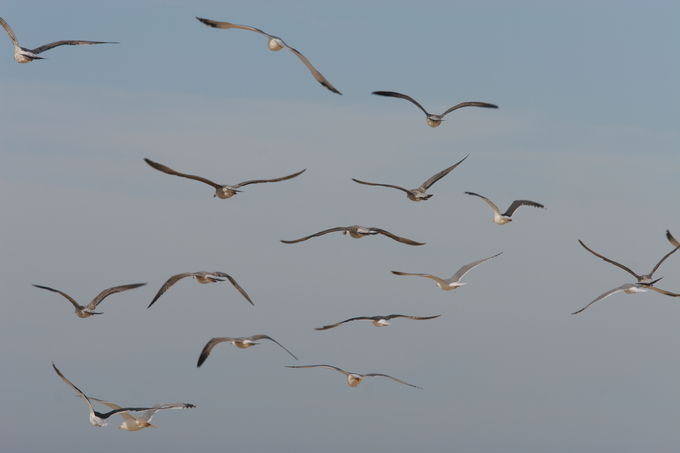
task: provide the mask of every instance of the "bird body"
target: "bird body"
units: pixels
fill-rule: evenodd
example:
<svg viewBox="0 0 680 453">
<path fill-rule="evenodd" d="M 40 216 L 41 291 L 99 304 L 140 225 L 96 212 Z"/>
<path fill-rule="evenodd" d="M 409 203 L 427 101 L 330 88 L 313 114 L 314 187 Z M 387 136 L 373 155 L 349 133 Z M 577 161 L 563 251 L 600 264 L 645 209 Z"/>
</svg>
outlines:
<svg viewBox="0 0 680 453">
<path fill-rule="evenodd" d="M 487 202 L 490 205 L 494 212 L 494 216 L 493 220 L 495 224 L 503 225 L 512 221 L 512 216 L 519 207 L 528 206 L 547 209 L 544 205 L 528 200 L 515 200 L 510 206 L 505 213 L 501 213 L 499 209 L 492 201 L 485 197 L 475 193 L 469 192 L 465 192 L 465 194 L 476 196 L 481 198 Z"/>
<path fill-rule="evenodd" d="M 125 285 L 109 288 L 103 291 L 91 301 L 89 305 L 83 306 L 79 305 L 75 300 L 66 294 L 58 290 L 44 286 L 36 285 L 32 286 L 58 293 L 70 301 L 75 308 L 76 315 L 81 318 L 86 318 L 94 315 L 103 314 L 100 312 L 95 312 L 96 307 L 107 297 L 112 294 L 124 291 L 146 285 L 146 283 L 139 283 L 137 284 L 133 284 Z"/>
<path fill-rule="evenodd" d="M 464 102 L 456 105 L 450 108 L 441 115 L 432 114 L 426 111 L 419 103 L 409 96 L 400 93 L 388 91 L 376 91 L 371 94 L 383 96 L 401 98 L 411 102 L 422 110 L 426 116 L 426 121 L 429 126 L 433 128 L 438 127 L 443 120 L 444 116 L 453 111 L 463 107 L 480 107 L 497 109 L 499 107 L 493 104 L 478 102 Z"/>
<path fill-rule="evenodd" d="M 488 258 L 473 262 L 462 267 L 449 279 L 443 279 L 430 274 L 418 273 L 407 273 L 395 271 L 390 271 L 396 275 L 409 276 L 407 275 L 425 277 L 437 281 L 436 285 L 443 290 L 452 290 L 466 284 L 466 283 L 459 281 L 465 274 L 474 268 L 487 261 L 498 256 L 504 252 L 502 252 Z"/>
<path fill-rule="evenodd" d="M 197 17 L 199 21 L 210 27 L 222 29 L 230 29 L 232 28 L 252 31 L 263 35 L 268 38 L 268 48 L 273 51 L 278 51 L 284 48 L 288 49 L 300 59 L 310 71 L 315 79 L 323 86 L 334 93 L 341 94 L 319 71 L 314 68 L 307 58 L 302 55 L 299 51 L 289 46 L 279 37 L 271 35 L 257 28 L 243 25 L 239 25 L 227 22 L 216 21 Z"/>
</svg>

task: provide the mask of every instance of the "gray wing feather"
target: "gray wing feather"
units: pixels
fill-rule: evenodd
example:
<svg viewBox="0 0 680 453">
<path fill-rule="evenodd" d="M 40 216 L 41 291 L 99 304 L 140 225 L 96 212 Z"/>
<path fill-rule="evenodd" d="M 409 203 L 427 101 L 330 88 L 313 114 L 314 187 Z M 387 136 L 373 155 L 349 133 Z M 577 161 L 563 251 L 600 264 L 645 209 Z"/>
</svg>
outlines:
<svg viewBox="0 0 680 453">
<path fill-rule="evenodd" d="M 608 297 L 618 292 L 623 291 L 630 289 L 634 287 L 641 287 L 637 284 L 625 284 L 621 286 L 613 289 L 601 295 L 581 309 L 571 314 L 577 314 L 583 311 L 591 305 Z"/>
<path fill-rule="evenodd" d="M 423 183 L 419 188 L 423 190 L 426 190 L 437 181 L 445 176 L 454 169 L 467 158 L 469 154 L 464 157 L 461 161 L 436 174 Z"/>
<path fill-rule="evenodd" d="M 93 310 L 107 297 L 112 294 L 125 291 L 146 285 L 146 283 L 139 283 L 135 284 L 131 284 L 114 287 L 106 289 L 103 291 L 92 300 L 93 301 L 84 308 L 88 310 Z"/>
<path fill-rule="evenodd" d="M 55 292 L 61 295 L 66 298 L 73 304 L 75 308 L 79 309 L 83 309 L 85 307 L 82 307 L 72 298 L 66 294 L 58 290 L 44 286 L 38 285 L 33 284 L 34 287 L 36 287 L 54 292 Z"/>
<path fill-rule="evenodd" d="M 507 211 L 503 214 L 504 216 L 511 217 L 518 208 L 522 206 L 528 206 L 546 209 L 544 205 L 532 201 L 526 200 L 515 200 L 510 206 Z"/>
<path fill-rule="evenodd" d="M 202 365 L 216 345 L 223 342 L 234 341 L 234 338 L 226 337 L 217 337 L 211 339 L 204 347 L 200 355 L 198 360 L 197 367 L 199 367 Z"/>
<path fill-rule="evenodd" d="M 181 173 L 171 169 L 168 167 L 158 163 L 151 161 L 150 159 L 144 158 L 147 164 L 157 170 L 168 174 L 186 178 L 199 181 L 209 185 L 217 189 L 222 189 L 223 186 L 207 179 L 198 176 L 186 174 Z"/>
<path fill-rule="evenodd" d="M 641 276 L 637 274 L 627 267 L 621 264 L 607 258 L 595 252 L 589 248 L 579 239 L 579 243 L 587 250 L 596 256 L 626 271 L 637 278 L 639 281 L 641 278 Z"/>
<path fill-rule="evenodd" d="M 35 54 L 39 54 L 46 51 L 58 46 L 67 45 L 84 45 L 103 44 L 107 43 L 114 44 L 119 44 L 116 42 L 105 42 L 93 41 L 71 40 L 62 40 L 43 45 L 35 49 L 29 51 Z"/>
<path fill-rule="evenodd" d="M 332 232 L 342 231 L 346 231 L 349 227 L 337 227 L 335 228 L 327 229 L 309 236 L 305 237 L 295 240 L 288 241 L 284 240 L 281 240 L 281 242 L 289 244 L 296 243 L 308 240 L 309 239 L 314 237 L 318 237 Z"/>
<path fill-rule="evenodd" d="M 474 268 L 487 261 L 498 256 L 504 252 L 495 255 L 488 258 L 477 261 L 466 265 L 462 267 L 452 276 L 451 281 L 456 282 L 460 281 L 461 278 L 468 272 Z"/>
<path fill-rule="evenodd" d="M 298 360 L 296 356 L 292 354 L 292 353 L 279 343 L 275 340 L 267 335 L 261 334 L 259 335 L 255 335 L 248 338 L 249 339 L 253 341 L 256 341 L 262 339 L 267 339 L 274 342 L 282 348 L 297 360 Z"/>
<path fill-rule="evenodd" d="M 371 94 L 389 97 L 394 97 L 403 99 L 407 100 L 411 102 L 422 110 L 426 115 L 430 115 L 419 103 L 409 96 L 400 93 L 388 91 L 376 91 Z"/>
<path fill-rule="evenodd" d="M 498 106 L 492 104 L 480 102 L 463 102 L 452 107 L 445 111 L 441 116 L 442 118 L 449 113 L 460 108 L 465 107 L 478 107 L 491 108 L 498 109 Z"/>
<path fill-rule="evenodd" d="M 410 245 L 416 246 L 425 245 L 425 243 L 422 243 L 416 242 L 412 240 L 400 237 L 397 236 L 385 230 L 380 229 L 378 228 L 374 228 L 372 227 L 371 229 L 381 234 L 391 238 L 396 241 Z"/>
<path fill-rule="evenodd" d="M 253 180 L 242 182 L 231 187 L 238 188 L 247 185 L 252 184 L 263 183 L 276 182 L 291 179 L 303 173 L 307 169 L 303 169 L 302 171 L 286 176 L 280 178 L 264 180 Z"/>
</svg>

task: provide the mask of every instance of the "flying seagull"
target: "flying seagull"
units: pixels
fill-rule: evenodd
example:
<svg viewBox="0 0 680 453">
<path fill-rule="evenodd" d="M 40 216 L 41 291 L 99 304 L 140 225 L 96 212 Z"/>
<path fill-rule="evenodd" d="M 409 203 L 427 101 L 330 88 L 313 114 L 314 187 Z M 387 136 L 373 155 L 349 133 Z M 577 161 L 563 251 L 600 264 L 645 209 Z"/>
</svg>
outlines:
<svg viewBox="0 0 680 453">
<path fill-rule="evenodd" d="M 389 326 L 391 323 L 387 321 L 394 318 L 405 318 L 415 320 L 427 320 L 437 318 L 442 315 L 431 316 L 427 317 L 419 317 L 409 316 L 398 314 L 393 314 L 386 316 L 360 317 L 351 318 L 332 325 L 327 325 L 320 328 L 315 328 L 315 330 L 325 330 L 333 328 L 345 323 L 358 320 L 367 320 L 372 322 L 376 326 L 378 327 Z"/>
<path fill-rule="evenodd" d="M 81 45 L 104 44 L 106 43 L 119 44 L 114 42 L 85 41 L 79 40 L 65 40 L 49 43 L 34 49 L 28 49 L 20 46 L 18 41 L 13 31 L 5 20 L 0 17 L 0 23 L 8 34 L 14 45 L 14 59 L 19 63 L 28 63 L 37 59 L 44 59 L 43 57 L 39 57 L 38 54 L 62 45 Z"/>
<path fill-rule="evenodd" d="M 251 184 L 275 182 L 287 180 L 295 177 L 303 173 L 306 169 L 290 175 L 279 178 L 266 180 L 253 180 L 247 181 L 234 185 L 221 185 L 204 178 L 197 176 L 180 173 L 165 166 L 145 158 L 146 163 L 155 169 L 168 174 L 195 180 L 205 183 L 215 188 L 217 190 L 213 197 L 218 197 L 221 199 L 227 199 L 241 192 L 238 188 Z"/>
<path fill-rule="evenodd" d="M 421 109 L 426 115 L 427 124 L 433 128 L 439 126 L 443 120 L 444 116 L 453 111 L 463 107 L 480 107 L 497 109 L 499 107 L 493 104 L 478 102 L 464 102 L 456 105 L 450 108 L 440 115 L 428 113 L 419 103 L 409 96 L 395 92 L 387 91 L 376 91 L 371 94 L 383 96 L 401 98 L 411 102 Z"/>
<path fill-rule="evenodd" d="M 653 284 L 659 281 L 662 277 L 653 281 L 653 275 L 662 263 L 672 254 L 677 251 L 680 245 L 676 246 L 673 250 L 664 256 L 656 265 L 649 274 L 639 275 L 634 272 L 630 269 L 593 251 L 589 248 L 579 239 L 579 243 L 587 250 L 596 256 L 624 270 L 632 275 L 637 279 L 639 284 L 660 293 L 675 297 L 680 296 L 680 294 L 676 294 L 672 293 L 652 287 Z"/>
<path fill-rule="evenodd" d="M 206 344 L 201 353 L 198 360 L 197 367 L 202 365 L 216 345 L 225 342 L 230 342 L 238 348 L 244 349 L 256 345 L 261 344 L 256 342 L 257 340 L 266 339 L 270 340 L 278 345 L 291 355 L 294 359 L 299 360 L 294 355 L 274 339 L 266 335 L 261 334 L 259 335 L 255 335 L 248 337 L 239 337 L 235 338 L 227 337 L 219 337 L 213 338 Z"/>
<path fill-rule="evenodd" d="M 138 431 L 148 427 L 161 428 L 150 423 L 155 413 L 160 410 L 167 409 L 177 409 L 194 408 L 194 404 L 182 403 L 168 403 L 166 404 L 159 404 L 155 405 L 150 409 L 141 413 L 140 415 L 134 415 L 127 412 L 117 412 L 123 417 L 124 421 L 118 428 L 130 431 Z M 97 401 L 115 410 L 124 409 L 113 403 L 90 397 L 89 399 Z"/>
<path fill-rule="evenodd" d="M 468 264 L 462 267 L 449 279 L 445 280 L 429 274 L 417 273 L 407 273 L 395 271 L 390 271 L 396 275 L 406 275 L 426 277 L 435 280 L 437 286 L 444 290 L 452 290 L 466 284 L 459 281 L 468 272 L 482 263 L 498 256 L 504 252 L 502 252 L 491 257 Z"/>
<path fill-rule="evenodd" d="M 107 297 L 112 294 L 125 291 L 145 285 L 147 283 L 138 283 L 136 284 L 132 284 L 114 287 L 104 290 L 91 301 L 88 305 L 84 306 L 79 305 L 75 300 L 66 294 L 55 289 L 44 286 L 36 285 L 34 284 L 33 286 L 60 294 L 70 301 L 74 306 L 76 315 L 81 318 L 86 318 L 93 315 L 102 314 L 102 312 L 94 312 L 97 306 Z"/>
<path fill-rule="evenodd" d="M 673 237 L 669 230 L 666 231 L 666 236 L 667 238 L 673 246 L 678 247 L 680 247 L 680 242 Z"/>
<path fill-rule="evenodd" d="M 420 243 L 404 238 L 399 237 L 387 231 L 378 228 L 370 227 L 365 227 L 354 225 L 355 226 L 343 227 L 339 227 L 328 229 L 306 237 L 291 241 L 281 240 L 282 243 L 291 244 L 301 242 L 311 238 L 321 236 L 332 232 L 341 231 L 345 234 L 349 234 L 353 238 L 360 238 L 371 235 L 381 234 L 391 238 L 399 242 L 416 246 L 423 245 L 426 243 Z"/>
<path fill-rule="evenodd" d="M 457 163 L 436 174 L 423 183 L 420 187 L 410 190 L 394 185 L 365 182 L 352 178 L 354 182 L 367 185 L 388 187 L 400 190 L 407 194 L 407 198 L 413 201 L 425 201 L 432 197 L 432 194 L 426 194 L 427 189 L 454 169 L 470 155 L 467 156 Z"/>
<path fill-rule="evenodd" d="M 327 365 L 312 365 L 308 366 L 285 366 L 291 368 L 315 368 L 317 367 L 333 369 L 346 375 L 348 384 L 352 387 L 357 387 L 365 377 L 385 377 L 406 385 L 417 388 L 422 389 L 422 388 L 392 377 L 385 374 L 376 373 L 372 373 L 363 375 L 357 373 L 353 373 L 347 372 L 339 368 L 333 366 Z"/>
<path fill-rule="evenodd" d="M 85 401 L 89 408 L 90 412 L 90 423 L 95 426 L 100 427 L 108 425 L 106 421 L 109 417 L 117 413 L 128 412 L 142 412 L 155 409 L 153 407 L 137 408 L 118 408 L 106 413 L 102 413 L 95 411 L 88 397 L 66 378 L 62 374 L 52 362 L 52 364 L 54 369 L 61 378 L 65 382 L 76 391 L 81 398 Z"/>
<path fill-rule="evenodd" d="M 216 282 L 224 281 L 224 278 L 228 279 L 237 290 L 253 305 L 253 303 L 247 294 L 233 278 L 227 274 L 222 272 L 210 272 L 200 271 L 198 272 L 190 272 L 178 274 L 171 277 L 165 282 L 147 308 L 150 308 L 158 299 L 163 294 L 171 287 L 180 280 L 186 277 L 193 277 L 198 283 L 205 284 Z"/>
<path fill-rule="evenodd" d="M 328 80 L 318 71 L 311 64 L 302 54 L 295 49 L 287 45 L 281 38 L 268 34 L 261 30 L 253 27 L 211 20 L 197 17 L 199 21 L 210 27 L 224 29 L 229 29 L 233 28 L 253 31 L 267 37 L 269 49 L 273 51 L 278 51 L 284 48 L 288 49 L 296 55 L 305 65 L 310 71 L 315 79 L 323 86 L 334 93 L 341 94 L 338 90 L 334 88 Z"/>
<path fill-rule="evenodd" d="M 625 284 L 621 286 L 613 289 L 601 295 L 581 309 L 571 314 L 577 314 L 583 311 L 591 305 L 608 297 L 618 292 L 623 291 L 628 294 L 632 294 L 641 292 L 645 292 L 649 289 L 658 290 L 652 287 L 646 286 L 639 284 Z"/>
<path fill-rule="evenodd" d="M 514 200 L 505 213 L 501 214 L 499 209 L 492 201 L 485 197 L 475 193 L 469 192 L 465 192 L 465 194 L 476 196 L 482 198 L 490 205 L 494 212 L 494 218 L 493 220 L 496 224 L 503 225 L 512 221 L 512 216 L 517 209 L 522 206 L 528 206 L 547 209 L 544 205 L 528 200 Z"/>
</svg>

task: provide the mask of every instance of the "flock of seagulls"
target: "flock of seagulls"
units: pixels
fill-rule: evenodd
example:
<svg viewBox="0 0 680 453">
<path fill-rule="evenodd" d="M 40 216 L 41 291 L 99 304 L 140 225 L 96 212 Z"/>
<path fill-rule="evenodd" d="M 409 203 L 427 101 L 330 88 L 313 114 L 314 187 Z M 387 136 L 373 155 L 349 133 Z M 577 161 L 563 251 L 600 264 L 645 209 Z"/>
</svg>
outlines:
<svg viewBox="0 0 680 453">
<path fill-rule="evenodd" d="M 53 363 L 54 372 L 83 399 L 88 406 L 90 423 L 95 426 L 106 426 L 108 418 L 119 413 L 124 420 L 119 428 L 130 431 L 136 431 L 149 427 L 158 428 L 150 422 L 155 413 L 161 410 L 193 408 L 194 404 L 184 403 L 159 404 L 148 407 L 122 407 L 107 401 L 88 397 L 67 379 Z M 592 254 L 626 271 L 637 279 L 637 283 L 626 283 L 603 294 L 575 313 L 579 313 L 595 303 L 621 291 L 629 294 L 651 290 L 669 296 L 676 297 L 680 295 L 653 287 L 661 278 L 653 279 L 654 274 L 662 263 L 680 248 L 680 243 L 667 231 L 666 236 L 674 248 L 659 261 L 649 274 L 639 275 L 628 268 L 595 252 L 579 240 L 580 244 Z M 249 180 L 233 185 L 222 185 L 202 177 L 179 172 L 145 157 L 145 162 L 154 169 L 167 174 L 201 182 L 215 188 L 214 198 L 227 199 L 241 192 L 242 187 L 253 184 L 281 182 L 295 178 L 303 173 L 305 169 L 289 175 L 272 179 Z M 202 23 L 212 28 L 249 30 L 268 37 L 269 50 L 276 51 L 286 48 L 299 58 L 319 83 L 333 93 L 341 94 L 300 52 L 289 46 L 280 38 L 254 27 L 200 18 L 196 18 Z M 201 284 L 229 281 L 250 304 L 255 305 L 243 288 L 229 275 L 223 272 L 210 272 L 201 271 L 181 273 L 172 276 L 164 283 L 147 308 L 151 307 L 165 292 L 182 279 L 191 277 Z M 423 246 L 425 242 L 418 242 L 395 235 L 381 228 L 354 225 L 346 227 L 334 227 L 296 240 L 281 240 L 282 243 L 293 244 L 334 232 L 341 232 L 357 239 L 367 236 L 382 235 L 401 243 L 414 246 Z M 8 23 L 0 17 L 0 23 L 8 34 L 14 46 L 14 59 L 20 63 L 27 63 L 36 59 L 42 59 L 39 54 L 55 47 L 63 45 L 86 45 L 112 43 L 100 41 L 58 41 L 32 49 L 21 47 Z M 214 337 L 204 346 L 198 358 L 197 367 L 201 366 L 218 344 L 229 342 L 237 348 L 246 349 L 259 344 L 259 340 L 268 340 L 278 345 L 297 361 L 299 359 L 280 343 L 267 335 L 261 334 L 248 337 Z M 431 186 L 451 172 L 467 159 L 468 155 L 456 163 L 432 176 L 417 188 L 411 190 L 395 185 L 368 182 L 352 178 L 355 182 L 363 185 L 387 187 L 405 192 L 408 199 L 416 202 L 429 200 L 433 195 L 426 192 Z M 140 287 L 147 283 L 138 283 L 107 288 L 85 306 L 80 305 L 67 294 L 49 287 L 37 285 L 33 286 L 60 294 L 71 302 L 78 317 L 85 318 L 102 313 L 95 311 L 100 303 L 109 295 Z M 419 103 L 409 96 L 391 91 L 374 91 L 374 95 L 404 99 L 412 103 L 425 113 L 427 124 L 433 128 L 438 127 L 447 114 L 464 107 L 475 107 L 498 109 L 498 105 L 482 102 L 462 102 L 450 108 L 440 115 L 430 113 Z M 430 274 L 390 271 L 395 275 L 424 277 L 434 280 L 439 288 L 449 291 L 465 285 L 461 280 L 468 272 L 485 262 L 499 256 L 503 252 L 463 266 L 448 280 Z M 464 193 L 481 198 L 493 209 L 495 223 L 501 225 L 509 223 L 517 209 L 525 206 L 547 209 L 543 204 L 527 200 L 515 200 L 504 213 L 488 198 L 473 192 Z M 389 326 L 392 319 L 431 320 L 442 315 L 421 317 L 393 314 L 385 316 L 358 316 L 333 324 L 314 329 L 319 331 L 331 329 L 352 321 L 370 321 L 374 326 L 381 327 Z M 327 368 L 344 374 L 350 387 L 357 387 L 366 377 L 384 377 L 399 383 L 421 389 L 419 387 L 388 375 L 379 373 L 360 374 L 346 371 L 332 365 L 301 365 L 287 368 Z M 95 411 L 91 401 L 96 401 L 112 409 L 107 412 Z"/>
</svg>

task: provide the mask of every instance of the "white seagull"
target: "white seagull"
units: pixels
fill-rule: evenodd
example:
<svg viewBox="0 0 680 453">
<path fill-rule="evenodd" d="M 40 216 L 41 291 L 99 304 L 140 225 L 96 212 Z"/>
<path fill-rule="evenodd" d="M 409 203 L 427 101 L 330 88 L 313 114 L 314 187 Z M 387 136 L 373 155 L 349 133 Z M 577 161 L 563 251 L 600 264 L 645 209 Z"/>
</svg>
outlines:
<svg viewBox="0 0 680 453">
<path fill-rule="evenodd" d="M 408 383 L 385 374 L 375 373 L 371 373 L 363 375 L 362 374 L 354 373 L 347 372 L 339 368 L 333 366 L 327 365 L 312 365 L 308 366 L 285 366 L 291 368 L 314 368 L 318 367 L 331 369 L 337 371 L 346 375 L 348 384 L 352 387 L 357 387 L 365 377 L 385 377 L 406 385 L 417 388 L 422 389 L 422 388 Z"/>
<path fill-rule="evenodd" d="M 411 102 L 421 109 L 426 115 L 427 124 L 433 128 L 439 126 L 443 120 L 444 116 L 453 111 L 463 107 L 481 107 L 498 109 L 498 106 L 492 104 L 480 102 L 464 102 L 456 105 L 450 108 L 440 115 L 432 114 L 428 112 L 417 102 L 409 96 L 400 93 L 388 91 L 376 91 L 371 94 L 383 96 L 401 98 Z"/>
<path fill-rule="evenodd" d="M 299 52 L 295 49 L 289 46 L 279 37 L 268 34 L 261 30 L 253 27 L 211 20 L 197 17 L 199 21 L 210 27 L 222 29 L 229 29 L 233 28 L 253 31 L 268 37 L 268 48 L 273 51 L 278 51 L 284 48 L 288 49 L 296 55 L 305 65 L 310 71 L 315 79 L 323 86 L 334 93 L 341 94 L 320 72 L 316 70 L 308 60 Z"/>
<path fill-rule="evenodd" d="M 482 263 L 498 256 L 504 252 L 502 252 L 491 257 L 468 264 L 462 267 L 449 279 L 442 279 L 433 275 L 421 273 L 407 273 L 395 271 L 391 271 L 394 275 L 419 276 L 429 278 L 435 280 L 437 286 L 444 290 L 452 290 L 466 284 L 459 281 L 468 272 Z"/>
<path fill-rule="evenodd" d="M 333 328 L 345 323 L 358 320 L 366 320 L 371 321 L 374 326 L 379 327 L 388 326 L 392 324 L 388 320 L 395 318 L 405 318 L 415 320 L 427 320 L 437 318 L 442 315 L 431 316 L 427 317 L 420 317 L 410 316 L 398 314 L 393 314 L 386 316 L 360 317 L 356 317 L 345 320 L 335 324 L 329 325 L 324 326 L 320 328 L 315 328 L 315 330 L 325 330 Z"/>
<path fill-rule="evenodd" d="M 394 185 L 365 182 L 352 178 L 352 180 L 358 183 L 367 185 L 388 187 L 400 190 L 407 194 L 407 198 L 413 201 L 425 201 L 432 197 L 432 194 L 426 194 L 427 189 L 454 169 L 469 156 L 469 154 L 457 163 L 434 175 L 426 181 L 418 188 L 410 190 Z"/>
<path fill-rule="evenodd" d="M 591 305 L 608 297 L 618 292 L 623 291 L 628 294 L 632 294 L 641 292 L 645 292 L 649 289 L 657 290 L 658 289 L 649 286 L 645 286 L 640 284 L 625 284 L 621 286 L 613 289 L 601 295 L 581 309 L 571 314 L 577 314 L 583 311 Z"/>
<path fill-rule="evenodd" d="M 235 280 L 227 274 L 222 272 L 210 272 L 200 271 L 198 272 L 190 272 L 178 274 L 171 277 L 165 282 L 147 308 L 150 308 L 156 301 L 163 294 L 171 287 L 180 280 L 186 277 L 193 277 L 198 283 L 205 284 L 216 282 L 224 281 L 224 278 L 228 279 L 237 290 L 253 305 L 253 303 L 247 294 Z"/>
<path fill-rule="evenodd" d="M 311 238 L 321 236 L 333 232 L 341 231 L 345 234 L 349 234 L 353 238 L 362 238 L 371 235 L 381 234 L 399 242 L 416 246 L 423 245 L 426 243 L 419 243 L 405 238 L 399 237 L 385 230 L 373 227 L 364 227 L 357 225 L 346 227 L 338 227 L 325 230 L 312 235 L 295 240 L 286 241 L 285 239 L 280 241 L 287 244 L 291 244 L 305 241 Z"/>
<path fill-rule="evenodd" d="M 155 409 L 153 407 L 137 408 L 118 408 L 106 413 L 102 413 L 95 411 L 88 397 L 66 378 L 62 374 L 52 362 L 52 364 L 54 369 L 59 376 L 71 387 L 76 391 L 81 398 L 85 401 L 89 408 L 90 412 L 89 418 L 91 424 L 98 427 L 107 426 L 106 420 L 113 415 L 117 413 L 128 412 L 142 412 Z"/>
<path fill-rule="evenodd" d="M 230 342 L 238 348 L 244 349 L 256 345 L 260 345 L 255 341 L 262 339 L 267 339 L 277 344 L 287 352 L 294 358 L 298 360 L 296 356 L 295 356 L 282 345 L 272 338 L 266 335 L 261 334 L 259 335 L 255 335 L 248 337 L 238 337 L 234 338 L 228 337 L 219 337 L 213 338 L 206 344 L 201 353 L 198 360 L 197 367 L 200 367 L 210 354 L 216 345 L 225 342 Z"/>
<path fill-rule="evenodd" d="M 579 239 L 579 243 L 587 250 L 596 256 L 624 270 L 632 275 L 637 279 L 639 284 L 660 293 L 675 297 L 680 296 L 680 294 L 676 294 L 672 293 L 652 287 L 653 284 L 659 281 L 663 277 L 653 280 L 653 275 L 659 267 L 669 256 L 677 251 L 680 246 L 680 244 L 662 258 L 656 265 L 649 274 L 639 275 L 634 272 L 630 269 L 593 251 L 589 248 Z"/>
<path fill-rule="evenodd" d="M 502 225 L 506 224 L 512 221 L 512 216 L 517 209 L 522 206 L 528 206 L 547 209 L 544 205 L 528 200 L 514 200 L 505 213 L 501 214 L 499 209 L 492 201 L 485 197 L 475 193 L 469 192 L 465 192 L 465 194 L 476 196 L 482 198 L 490 205 L 494 212 L 494 217 L 493 221 L 497 224 Z"/>
<path fill-rule="evenodd" d="M 672 245 L 676 247 L 680 247 L 680 242 L 673 237 L 669 230 L 666 231 L 666 236 L 669 241 Z"/>
<path fill-rule="evenodd" d="M 106 289 L 94 298 L 88 305 L 84 306 L 79 305 L 75 300 L 68 295 L 58 290 L 44 286 L 36 285 L 32 286 L 58 293 L 63 296 L 71 302 L 75 308 L 76 315 L 81 318 L 86 318 L 93 315 L 102 314 L 102 312 L 94 312 L 97 306 L 109 295 L 146 285 L 146 283 L 139 283 L 137 284 L 132 284 L 114 287 Z"/>
<path fill-rule="evenodd" d="M 141 413 L 140 415 L 134 415 L 127 412 L 119 412 L 117 413 L 123 417 L 124 421 L 118 428 L 128 431 L 138 431 L 148 427 L 161 428 L 150 423 L 155 413 L 160 410 L 167 409 L 177 409 L 194 408 L 194 404 L 182 403 L 168 403 L 166 404 L 159 404 L 155 405 L 150 409 Z M 113 403 L 91 397 L 88 399 L 97 401 L 115 410 L 124 409 Z"/>
<path fill-rule="evenodd" d="M 279 178 L 266 180 L 253 180 L 247 181 L 234 185 L 220 185 L 202 177 L 181 173 L 171 169 L 161 164 L 157 163 L 145 158 L 146 163 L 155 169 L 168 174 L 186 178 L 199 181 L 214 187 L 217 190 L 213 197 L 218 197 L 221 199 L 228 199 L 240 192 L 239 188 L 251 184 L 275 182 L 287 180 L 295 177 L 303 173 L 306 169 L 290 175 Z"/>
<path fill-rule="evenodd" d="M 13 31 L 5 20 L 0 17 L 0 23 L 8 34 L 14 45 L 14 59 L 19 63 L 28 63 L 37 59 L 45 59 L 37 55 L 58 46 L 65 45 L 81 45 L 104 44 L 106 43 L 119 44 L 114 42 L 85 41 L 79 40 L 65 40 L 49 43 L 34 49 L 28 49 L 20 46 L 18 41 Z"/>
</svg>

